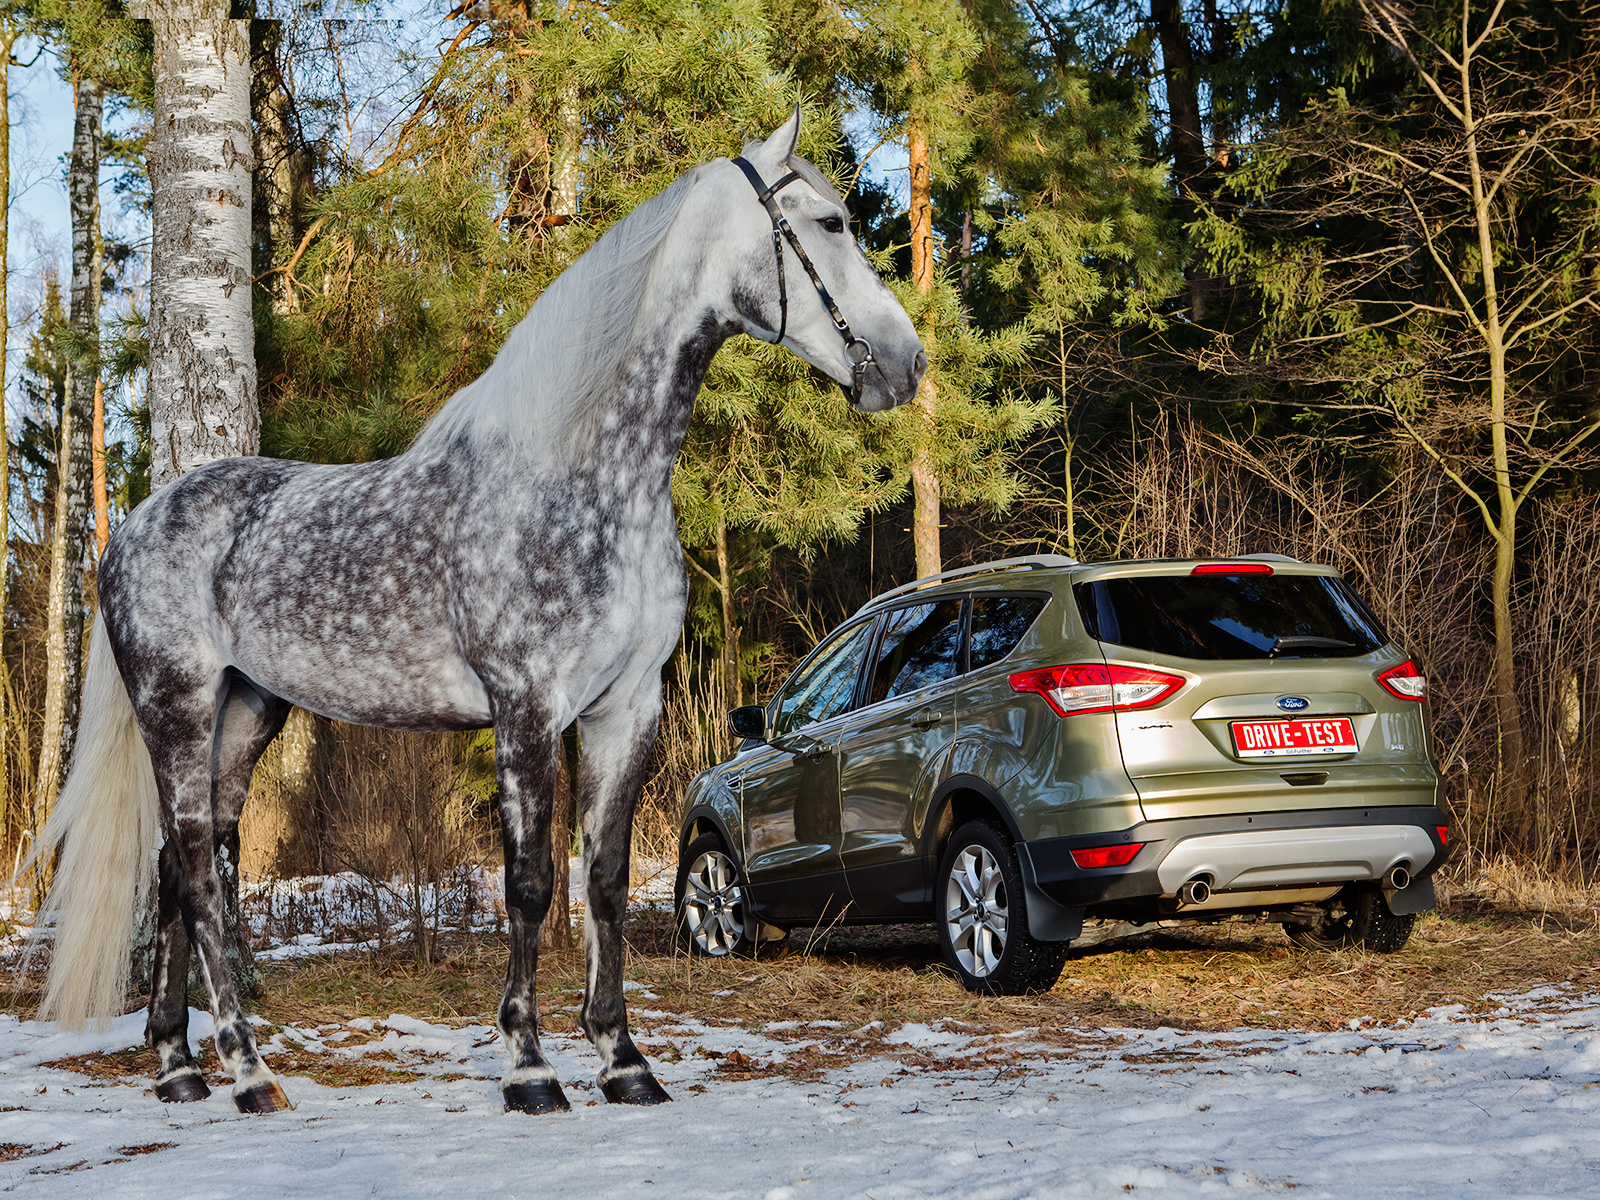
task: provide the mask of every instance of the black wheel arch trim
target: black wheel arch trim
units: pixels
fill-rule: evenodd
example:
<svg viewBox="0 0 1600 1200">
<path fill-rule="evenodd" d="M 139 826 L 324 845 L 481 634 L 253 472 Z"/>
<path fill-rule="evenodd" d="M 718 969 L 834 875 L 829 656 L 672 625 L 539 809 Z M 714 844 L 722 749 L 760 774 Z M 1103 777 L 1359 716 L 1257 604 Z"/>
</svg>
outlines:
<svg viewBox="0 0 1600 1200">
<path fill-rule="evenodd" d="M 690 831 L 699 821 L 705 821 L 713 826 L 717 834 L 742 873 L 744 868 L 741 852 L 736 841 L 731 835 L 721 815 L 710 805 L 697 805 L 685 815 L 680 828 L 678 853 L 680 858 L 690 843 Z"/>
<path fill-rule="evenodd" d="M 1019 826 L 1008 805 L 993 786 L 979 776 L 958 773 L 944 780 L 936 790 L 928 808 L 923 835 L 923 853 L 929 863 L 928 878 L 933 881 L 933 900 L 937 909 L 939 889 L 938 873 L 942 852 L 936 841 L 938 827 L 952 796 L 957 792 L 970 791 L 984 798 L 1000 817 L 1015 848 L 1024 887 L 1024 899 L 1028 933 L 1039 941 L 1068 942 L 1082 934 L 1083 909 L 1065 906 L 1046 894 L 1038 885 L 1033 863 Z"/>
</svg>

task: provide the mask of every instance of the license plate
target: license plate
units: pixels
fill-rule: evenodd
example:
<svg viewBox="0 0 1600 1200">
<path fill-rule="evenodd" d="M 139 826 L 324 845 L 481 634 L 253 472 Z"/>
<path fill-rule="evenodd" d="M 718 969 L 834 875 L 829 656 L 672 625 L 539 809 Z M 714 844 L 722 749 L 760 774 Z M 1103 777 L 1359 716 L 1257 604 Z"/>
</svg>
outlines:
<svg viewBox="0 0 1600 1200">
<path fill-rule="evenodd" d="M 1348 718 L 1328 718 L 1231 722 L 1236 755 L 1241 758 L 1260 758 L 1317 755 L 1354 754 L 1358 749 L 1352 721 Z"/>
</svg>

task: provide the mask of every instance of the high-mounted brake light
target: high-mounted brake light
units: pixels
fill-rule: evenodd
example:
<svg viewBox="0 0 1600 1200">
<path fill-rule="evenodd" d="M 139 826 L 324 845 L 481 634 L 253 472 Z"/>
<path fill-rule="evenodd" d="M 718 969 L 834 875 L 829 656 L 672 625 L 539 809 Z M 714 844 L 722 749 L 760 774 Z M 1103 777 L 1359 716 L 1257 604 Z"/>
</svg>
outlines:
<svg viewBox="0 0 1600 1200">
<path fill-rule="evenodd" d="M 1098 663 L 1048 667 L 1014 674 L 1009 677 L 1010 686 L 1019 693 L 1033 692 L 1042 695 L 1059 716 L 1146 708 L 1161 703 L 1181 688 L 1187 681 L 1184 677 L 1150 669 Z"/>
<path fill-rule="evenodd" d="M 1378 675 L 1378 682 L 1390 693 L 1400 699 L 1422 702 L 1427 700 L 1427 679 L 1418 670 L 1413 661 L 1409 660 Z"/>
<path fill-rule="evenodd" d="M 1274 567 L 1265 563 L 1204 563 L 1192 568 L 1191 575 L 1224 575 L 1228 576 L 1245 575 L 1274 575 Z"/>
<path fill-rule="evenodd" d="M 1079 869 L 1094 869 L 1125 866 L 1134 858 L 1143 847 L 1144 843 L 1121 843 L 1114 845 L 1072 850 L 1071 855 Z"/>
</svg>

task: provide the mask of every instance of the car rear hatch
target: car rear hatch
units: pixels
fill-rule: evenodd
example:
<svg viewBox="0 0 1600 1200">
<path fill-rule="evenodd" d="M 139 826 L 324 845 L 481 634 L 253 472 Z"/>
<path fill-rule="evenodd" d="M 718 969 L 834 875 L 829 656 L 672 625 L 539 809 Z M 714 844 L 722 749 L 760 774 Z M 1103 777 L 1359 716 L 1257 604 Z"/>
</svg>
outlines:
<svg viewBox="0 0 1600 1200">
<path fill-rule="evenodd" d="M 1329 568 L 1284 561 L 1114 563 L 1086 569 L 1074 577 L 1073 593 L 1089 633 L 1099 641 L 1107 663 L 1166 672 L 1184 684 L 1156 705 L 1115 714 L 1124 763 L 1149 820 L 1288 810 L 1434 804 L 1438 781 L 1428 749 L 1425 704 L 1390 691 L 1379 678 L 1408 662 L 1357 595 Z"/>
</svg>

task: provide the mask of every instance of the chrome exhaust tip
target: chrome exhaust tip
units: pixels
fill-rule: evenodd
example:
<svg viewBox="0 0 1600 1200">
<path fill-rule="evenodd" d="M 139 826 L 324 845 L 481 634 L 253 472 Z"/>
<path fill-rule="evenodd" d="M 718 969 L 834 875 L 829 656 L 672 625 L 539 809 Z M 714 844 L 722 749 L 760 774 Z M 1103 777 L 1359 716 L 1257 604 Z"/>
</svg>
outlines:
<svg viewBox="0 0 1600 1200">
<path fill-rule="evenodd" d="M 1185 905 L 1204 905 L 1212 895 L 1210 883 L 1204 878 L 1195 878 L 1183 884 L 1178 893 L 1180 902 Z"/>
<path fill-rule="evenodd" d="M 1399 891 L 1408 887 L 1412 879 L 1408 866 L 1403 864 L 1393 867 L 1384 877 L 1383 884 L 1387 888 Z"/>
</svg>

